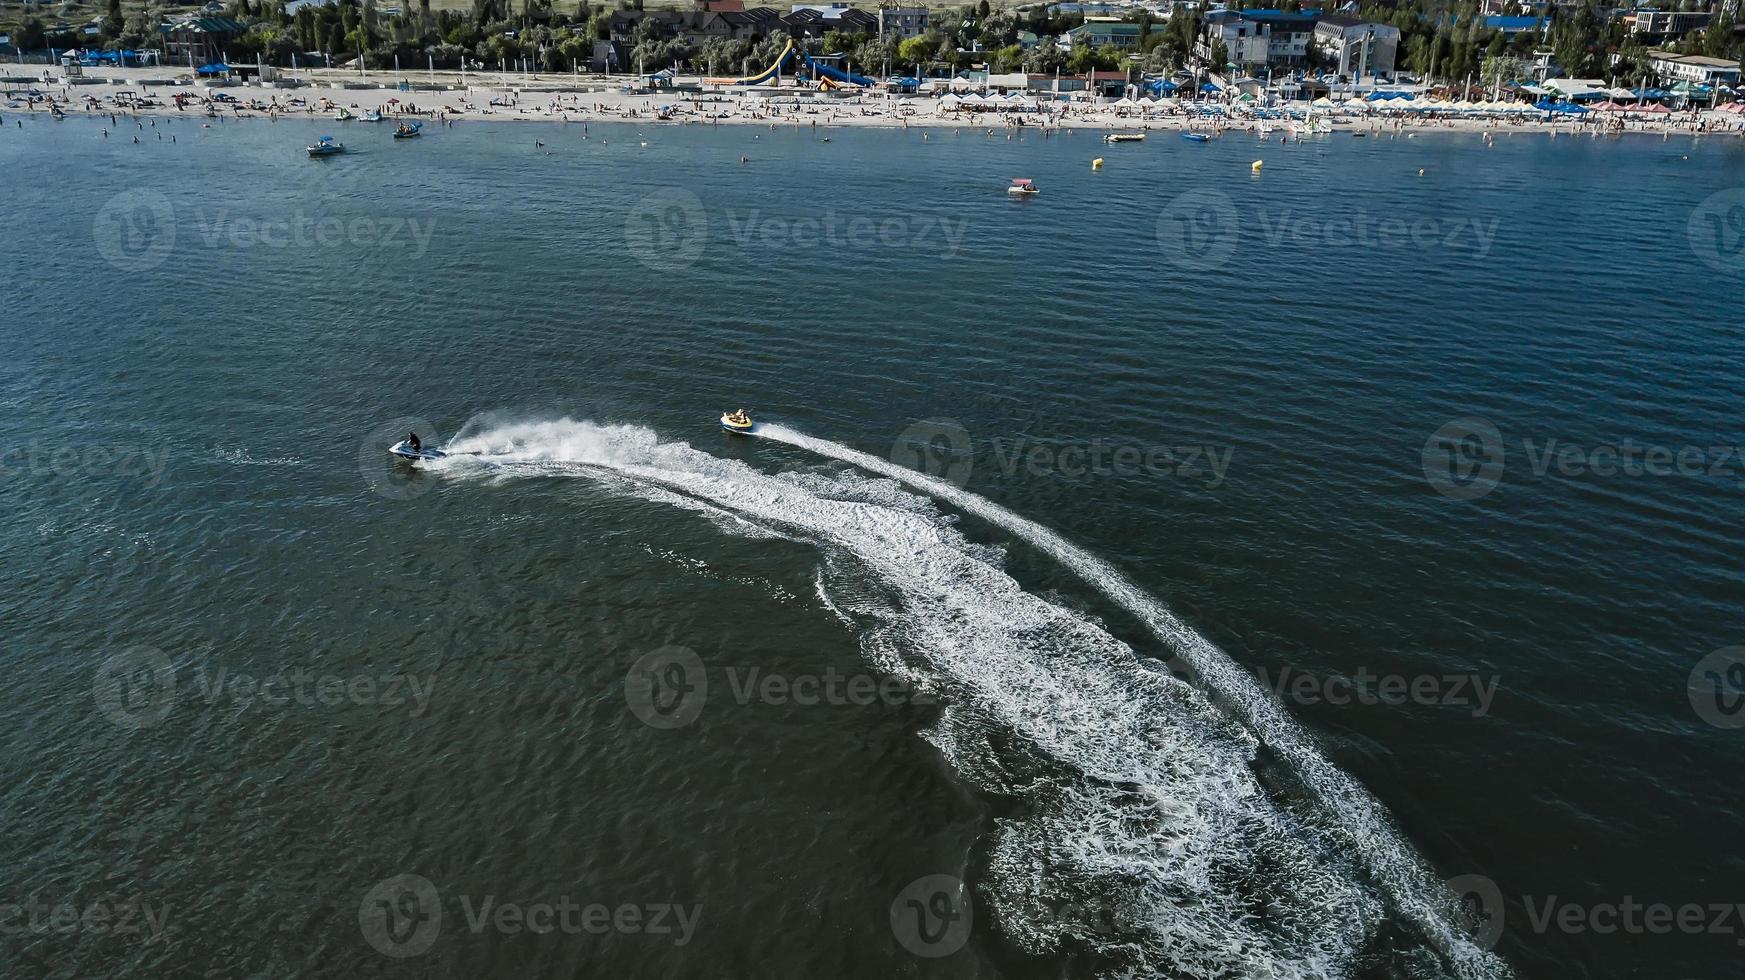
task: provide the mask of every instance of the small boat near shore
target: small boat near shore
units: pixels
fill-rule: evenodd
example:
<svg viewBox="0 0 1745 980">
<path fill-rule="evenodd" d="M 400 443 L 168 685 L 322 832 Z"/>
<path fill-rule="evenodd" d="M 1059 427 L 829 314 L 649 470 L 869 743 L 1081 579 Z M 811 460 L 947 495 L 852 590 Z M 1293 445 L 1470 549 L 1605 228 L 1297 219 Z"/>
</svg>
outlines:
<svg viewBox="0 0 1745 980">
<path fill-rule="evenodd" d="M 1109 133 L 1104 136 L 1104 142 L 1111 144 L 1129 142 L 1139 142 L 1144 141 L 1146 137 L 1144 133 Z"/>
<path fill-rule="evenodd" d="M 1019 197 L 1030 197 L 1039 194 L 1039 190 L 1031 178 L 1015 178 L 1007 189 L 1008 195 Z"/>
<path fill-rule="evenodd" d="M 347 108 L 342 106 L 336 112 L 334 117 L 336 121 L 348 121 L 356 118 Z"/>
<path fill-rule="evenodd" d="M 368 122 L 382 122 L 384 117 L 378 110 L 369 110 L 360 117 L 361 121 Z"/>
<path fill-rule="evenodd" d="M 1182 132 L 1182 139 L 1192 142 L 1199 143 L 1208 142 L 1211 138 L 1208 134 L 1196 132 Z"/>
<path fill-rule="evenodd" d="M 422 124 L 421 122 L 416 122 L 409 125 L 402 122 L 392 135 L 394 139 L 407 139 L 414 138 L 420 135 Z"/>
<path fill-rule="evenodd" d="M 345 152 L 345 144 L 336 142 L 332 136 L 322 136 L 316 143 L 306 147 L 309 157 L 323 157 L 341 154 Z"/>
</svg>

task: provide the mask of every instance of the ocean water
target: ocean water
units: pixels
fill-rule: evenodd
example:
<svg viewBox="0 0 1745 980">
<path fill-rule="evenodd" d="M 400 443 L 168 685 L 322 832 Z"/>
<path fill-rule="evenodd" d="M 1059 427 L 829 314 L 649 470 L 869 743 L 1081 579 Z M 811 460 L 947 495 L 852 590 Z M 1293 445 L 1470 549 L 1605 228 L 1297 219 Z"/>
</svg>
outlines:
<svg viewBox="0 0 1745 980">
<path fill-rule="evenodd" d="M 1741 571 L 1745 140 L 1467 135 L 1104 145 L 1094 135 L 473 123 L 398 142 L 364 124 L 26 119 L 0 133 L 9 260 L 0 343 L 0 647 L 8 661 L 0 938 L 9 968 L 28 974 L 546 975 L 1718 978 L 1734 974 L 1745 935 L 1739 854 L 1745 578 Z M 384 453 L 408 428 L 457 455 L 414 467 Z M 744 404 L 762 423 L 751 439 L 720 433 L 715 416 Z M 351 152 L 308 161 L 302 146 L 329 132 Z M 1027 201 L 1002 191 L 1017 176 L 1043 188 Z"/>
</svg>

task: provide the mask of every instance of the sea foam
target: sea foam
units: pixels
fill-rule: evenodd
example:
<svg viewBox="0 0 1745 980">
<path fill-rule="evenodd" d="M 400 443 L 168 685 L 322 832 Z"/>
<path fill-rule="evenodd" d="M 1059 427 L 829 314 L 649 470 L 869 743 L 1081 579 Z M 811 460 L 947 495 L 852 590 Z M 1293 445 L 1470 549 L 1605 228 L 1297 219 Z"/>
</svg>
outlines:
<svg viewBox="0 0 1745 980">
<path fill-rule="evenodd" d="M 862 625 L 862 648 L 877 667 L 939 688 L 945 708 L 926 736 L 964 778 L 1013 804 L 995 829 L 978 895 L 991 904 L 1002 932 L 1034 953 L 1094 951 L 1116 972 L 1195 977 L 1337 977 L 1361 969 L 1385 921 L 1402 918 L 1455 977 L 1507 977 L 1502 961 L 1475 946 L 1453 925 L 1451 902 L 1372 797 L 1313 748 L 1306 734 L 1223 654 L 1105 563 L 1041 527 L 957 487 L 857 451 L 773 425 L 759 433 L 867 471 L 767 473 L 659 438 L 650 429 L 564 420 L 486 421 L 465 427 L 448 448 L 480 455 L 452 458 L 431 468 L 454 474 L 583 476 L 651 500 L 702 512 L 730 531 L 813 541 L 826 556 L 819 581 L 832 612 Z M 1056 558 L 1135 616 L 1206 679 L 1214 700 L 1164 671 L 1147 669 L 1130 648 L 1088 617 L 1027 592 L 1001 568 L 1001 550 L 969 541 L 933 500 L 984 519 Z M 1253 763 L 1262 744 L 1291 767 L 1310 798 L 1263 786 Z"/>
</svg>

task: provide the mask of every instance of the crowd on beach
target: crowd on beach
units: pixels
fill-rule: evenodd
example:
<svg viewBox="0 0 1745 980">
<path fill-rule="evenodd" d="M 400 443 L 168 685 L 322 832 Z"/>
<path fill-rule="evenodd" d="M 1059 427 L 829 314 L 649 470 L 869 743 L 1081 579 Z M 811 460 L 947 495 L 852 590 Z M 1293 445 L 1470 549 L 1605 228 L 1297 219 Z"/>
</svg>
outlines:
<svg viewBox="0 0 1745 980">
<path fill-rule="evenodd" d="M 144 87 L 145 94 L 112 86 L 126 83 L 117 75 L 106 95 L 92 94 L 93 84 L 51 83 L 6 91 L 0 119 L 75 113 L 133 118 L 192 115 L 218 121 L 326 116 L 337 121 L 373 111 L 385 119 L 415 118 L 446 126 L 468 119 L 529 119 L 560 122 L 627 121 L 687 124 L 760 123 L 771 125 L 998 128 L 1010 132 L 1091 129 L 1132 131 L 1192 129 L 1213 134 L 1256 130 L 1282 139 L 1332 129 L 1377 135 L 1432 130 L 1565 133 L 1599 135 L 1629 132 L 1745 135 L 1745 113 L 1699 108 L 1641 114 L 1628 112 L 1423 114 L 1388 105 L 1373 108 L 1345 105 L 1317 111 L 1302 103 L 1258 109 L 1247 105 L 1183 100 L 1060 100 L 1018 96 L 993 107 L 970 100 L 871 93 L 822 95 L 804 89 L 635 92 L 622 84 L 584 91 L 515 78 L 445 89 L 389 83 L 378 89 L 360 89 L 354 80 L 323 79 L 296 89 L 166 84 Z"/>
</svg>

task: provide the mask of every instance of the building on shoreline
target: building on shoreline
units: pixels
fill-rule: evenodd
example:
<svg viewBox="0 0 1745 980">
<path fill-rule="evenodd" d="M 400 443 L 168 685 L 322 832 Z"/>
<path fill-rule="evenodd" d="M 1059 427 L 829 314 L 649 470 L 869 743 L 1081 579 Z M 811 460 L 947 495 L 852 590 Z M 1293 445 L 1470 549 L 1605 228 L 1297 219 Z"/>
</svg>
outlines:
<svg viewBox="0 0 1745 980">
<path fill-rule="evenodd" d="M 1141 24 L 1113 19 L 1090 18 L 1083 24 L 1069 30 L 1062 36 L 1062 40 L 1069 49 L 1083 44 L 1095 47 L 1109 46 L 1121 50 L 1137 50 L 1141 35 Z"/>
<path fill-rule="evenodd" d="M 1314 35 L 1319 17 L 1314 14 L 1291 13 L 1275 10 L 1215 10 L 1206 15 L 1202 35 L 1196 43 L 1195 52 L 1203 60 L 1210 60 L 1215 46 L 1222 42 L 1228 63 L 1248 72 L 1261 71 L 1267 68 L 1299 68 L 1307 65 L 1309 41 Z"/>
<path fill-rule="evenodd" d="M 931 24 L 930 10 L 926 7 L 882 6 L 878 9 L 879 23 L 879 36 L 885 39 L 906 39 L 923 35 L 929 31 Z"/>
<path fill-rule="evenodd" d="M 1656 50 L 1649 50 L 1650 69 L 1663 82 L 1686 82 L 1702 85 L 1719 85 L 1736 86 L 1741 77 L 1741 63 L 1734 60 Z"/>
<path fill-rule="evenodd" d="M 1400 38 L 1400 29 L 1391 25 L 1346 14 L 1335 14 L 1322 17 L 1314 27 L 1313 39 L 1320 52 L 1335 52 L 1338 75 L 1352 77 L 1357 73 L 1392 75 L 1395 69 Z"/>
</svg>

